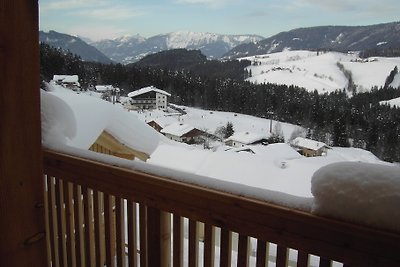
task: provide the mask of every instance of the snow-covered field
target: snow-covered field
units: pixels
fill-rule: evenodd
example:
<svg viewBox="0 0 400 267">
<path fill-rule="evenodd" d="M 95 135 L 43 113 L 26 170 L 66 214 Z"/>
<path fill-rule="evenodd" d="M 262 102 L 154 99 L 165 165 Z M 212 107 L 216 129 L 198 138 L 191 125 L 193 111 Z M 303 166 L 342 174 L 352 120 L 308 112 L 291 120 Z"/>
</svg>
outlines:
<svg viewBox="0 0 400 267">
<path fill-rule="evenodd" d="M 384 86 L 386 78 L 396 65 L 400 67 L 400 58 L 390 58 L 376 57 L 365 59 L 361 59 L 355 54 L 347 54 L 336 52 L 327 52 L 327 53 L 308 51 L 286 51 L 269 54 L 242 58 L 250 60 L 253 64 L 247 68 L 253 76 L 247 79 L 254 83 L 272 83 L 290 85 L 295 85 L 305 88 L 310 91 L 316 90 L 320 93 L 330 92 L 339 89 L 347 88 L 348 84 L 348 80 L 338 66 L 337 63 L 343 64 L 345 70 L 352 72 L 352 77 L 354 82 L 357 87 L 358 92 L 368 91 L 374 86 Z"/>
</svg>

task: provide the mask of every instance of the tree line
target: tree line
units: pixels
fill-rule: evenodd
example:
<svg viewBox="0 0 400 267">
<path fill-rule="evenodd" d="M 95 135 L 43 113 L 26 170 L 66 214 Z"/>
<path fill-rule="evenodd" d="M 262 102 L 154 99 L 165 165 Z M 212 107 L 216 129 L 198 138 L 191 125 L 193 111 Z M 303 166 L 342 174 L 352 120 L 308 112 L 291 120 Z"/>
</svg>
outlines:
<svg viewBox="0 0 400 267">
<path fill-rule="evenodd" d="M 319 95 L 317 91 L 309 92 L 303 88 L 268 83 L 262 84 L 253 84 L 244 80 L 240 77 L 236 79 L 219 75 L 210 75 L 204 70 L 196 72 L 190 70 L 140 66 L 136 65 L 104 64 L 89 62 L 83 62 L 78 56 L 41 44 L 41 76 L 43 80 L 49 81 L 54 74 L 79 74 L 81 85 L 86 89 L 89 85 L 104 84 L 111 84 L 120 88 L 123 94 L 147 86 L 152 85 L 172 93 L 171 102 L 180 105 L 185 105 L 207 109 L 242 113 L 264 118 L 270 118 L 298 125 L 306 128 L 310 138 L 321 141 L 333 146 L 352 146 L 367 149 L 383 160 L 400 162 L 400 109 L 380 104 L 380 101 L 400 97 L 400 89 L 387 86 L 379 88 L 372 88 L 369 92 L 357 93 L 349 97 L 345 89 Z M 242 75 L 247 75 L 240 64 L 225 63 L 240 69 Z M 224 69 L 224 61 L 213 64 Z"/>
</svg>

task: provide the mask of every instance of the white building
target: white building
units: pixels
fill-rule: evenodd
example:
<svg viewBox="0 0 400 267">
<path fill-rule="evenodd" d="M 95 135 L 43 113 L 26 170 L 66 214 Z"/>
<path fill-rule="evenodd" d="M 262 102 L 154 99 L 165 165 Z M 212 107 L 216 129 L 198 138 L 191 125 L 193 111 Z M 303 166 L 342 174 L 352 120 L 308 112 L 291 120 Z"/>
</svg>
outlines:
<svg viewBox="0 0 400 267">
<path fill-rule="evenodd" d="M 54 75 L 53 78 L 53 82 L 58 85 L 60 85 L 66 88 L 74 90 L 78 90 L 80 89 L 79 76 L 77 75 Z"/>
<path fill-rule="evenodd" d="M 168 104 L 168 98 L 172 95 L 167 92 L 163 90 L 157 88 L 153 86 L 149 86 L 129 93 L 128 96 L 130 99 L 130 105 L 126 105 L 128 109 L 134 109 L 138 110 L 143 109 L 166 109 Z"/>
<path fill-rule="evenodd" d="M 264 144 L 268 144 L 267 142 L 268 136 L 247 132 L 238 132 L 240 133 L 235 133 L 230 137 L 225 140 L 226 145 L 238 148 L 243 147 L 247 145 Z"/>
<path fill-rule="evenodd" d="M 301 154 L 307 157 L 311 157 L 318 156 L 326 155 L 327 151 L 330 147 L 324 143 L 322 142 L 317 141 L 301 137 L 297 137 L 290 142 L 291 146 L 295 148 Z"/>
<path fill-rule="evenodd" d="M 161 134 L 162 133 L 168 138 L 175 141 L 189 143 L 195 143 L 201 141 L 201 137 L 203 136 L 204 132 L 195 128 L 192 126 L 178 122 L 172 124 L 167 126 L 161 130 Z"/>
</svg>

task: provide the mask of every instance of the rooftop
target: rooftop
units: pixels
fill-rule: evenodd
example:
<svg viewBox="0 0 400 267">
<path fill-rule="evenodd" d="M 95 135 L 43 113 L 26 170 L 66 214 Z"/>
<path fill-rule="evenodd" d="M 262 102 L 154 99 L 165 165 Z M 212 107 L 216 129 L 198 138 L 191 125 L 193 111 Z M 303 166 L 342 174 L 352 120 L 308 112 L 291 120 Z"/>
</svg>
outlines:
<svg viewBox="0 0 400 267">
<path fill-rule="evenodd" d="M 135 91 L 128 93 L 128 97 L 133 97 L 147 93 L 153 91 L 167 96 L 171 96 L 171 94 L 163 90 L 157 88 L 153 86 L 148 86 L 150 87 L 145 87 Z"/>
<path fill-rule="evenodd" d="M 269 138 L 267 137 L 269 136 L 265 135 L 257 134 L 249 132 L 238 132 L 240 133 L 235 133 L 230 137 L 225 140 L 225 142 L 228 141 L 236 141 L 245 144 L 251 144 L 258 141 Z"/>
</svg>

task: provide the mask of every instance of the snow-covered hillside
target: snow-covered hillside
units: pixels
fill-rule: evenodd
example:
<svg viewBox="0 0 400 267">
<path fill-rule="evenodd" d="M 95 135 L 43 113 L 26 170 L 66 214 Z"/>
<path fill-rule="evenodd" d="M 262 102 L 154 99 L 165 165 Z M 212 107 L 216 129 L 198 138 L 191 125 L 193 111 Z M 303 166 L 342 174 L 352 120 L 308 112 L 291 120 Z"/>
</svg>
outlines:
<svg viewBox="0 0 400 267">
<path fill-rule="evenodd" d="M 285 51 L 276 53 L 242 58 L 252 61 L 253 65 L 247 68 L 252 76 L 248 80 L 254 83 L 273 83 L 290 85 L 294 85 L 305 88 L 310 91 L 316 90 L 320 93 L 330 92 L 339 89 L 348 88 L 349 81 L 344 72 L 350 73 L 358 92 L 368 91 L 374 86 L 384 86 L 386 78 L 395 66 L 400 66 L 400 58 L 387 58 L 377 57 L 365 59 L 361 59 L 355 54 L 346 54 L 335 52 L 330 52 L 324 53 L 312 51 Z M 341 70 L 337 63 L 345 68 Z"/>
</svg>

